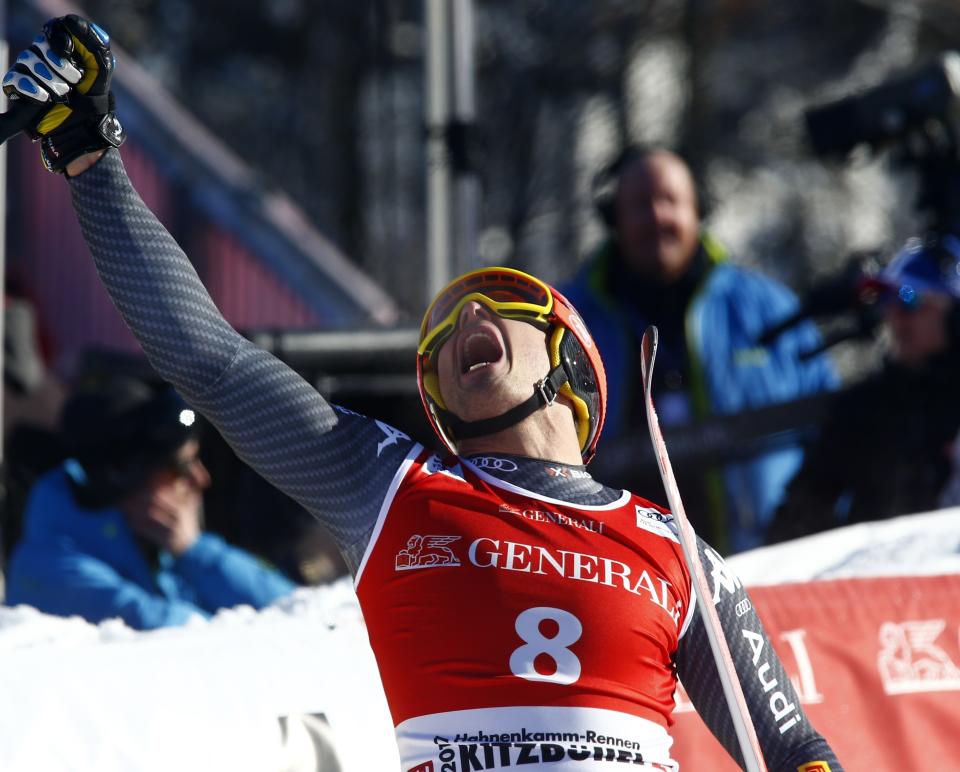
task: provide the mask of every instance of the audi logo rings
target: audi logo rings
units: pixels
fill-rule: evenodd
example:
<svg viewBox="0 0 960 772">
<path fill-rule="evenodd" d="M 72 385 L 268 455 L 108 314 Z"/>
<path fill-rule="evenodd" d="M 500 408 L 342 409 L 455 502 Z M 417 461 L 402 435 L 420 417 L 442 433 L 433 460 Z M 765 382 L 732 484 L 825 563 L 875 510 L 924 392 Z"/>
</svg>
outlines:
<svg viewBox="0 0 960 772">
<path fill-rule="evenodd" d="M 478 468 L 504 472 L 513 472 L 519 469 L 518 465 L 513 460 L 495 457 L 478 457 L 471 460 Z"/>
</svg>

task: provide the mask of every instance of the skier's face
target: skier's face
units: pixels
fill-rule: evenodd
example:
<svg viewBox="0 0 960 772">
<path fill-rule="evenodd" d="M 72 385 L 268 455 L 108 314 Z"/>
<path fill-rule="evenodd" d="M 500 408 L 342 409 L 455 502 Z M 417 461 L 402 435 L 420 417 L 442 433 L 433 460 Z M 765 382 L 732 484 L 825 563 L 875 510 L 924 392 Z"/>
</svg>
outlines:
<svg viewBox="0 0 960 772">
<path fill-rule="evenodd" d="M 455 331 L 442 345 L 436 356 L 438 381 L 441 394 L 448 409 L 465 421 L 474 421 L 498 415 L 527 399 L 532 392 L 532 385 L 550 371 L 545 332 L 529 322 L 502 318 L 481 303 L 470 301 L 461 310 Z"/>
<path fill-rule="evenodd" d="M 897 300 L 888 304 L 886 317 L 890 328 L 892 340 L 892 356 L 895 361 L 907 367 L 920 367 L 933 355 L 946 350 L 949 344 L 947 320 L 952 301 L 948 296 L 934 293 L 926 293 L 913 303 L 907 306 Z"/>
</svg>

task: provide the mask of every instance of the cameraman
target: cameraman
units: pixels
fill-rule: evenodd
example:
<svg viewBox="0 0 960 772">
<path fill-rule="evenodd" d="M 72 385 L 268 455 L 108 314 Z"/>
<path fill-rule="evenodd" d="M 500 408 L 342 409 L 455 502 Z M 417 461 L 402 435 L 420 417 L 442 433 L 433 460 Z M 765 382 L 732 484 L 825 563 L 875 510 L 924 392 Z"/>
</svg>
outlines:
<svg viewBox="0 0 960 772">
<path fill-rule="evenodd" d="M 638 353 L 643 332 L 650 323 L 660 328 L 660 349 L 652 389 L 663 426 L 692 425 L 716 416 L 737 414 L 833 389 L 838 383 L 832 366 L 823 355 L 804 362 L 799 353 L 819 347 L 822 339 L 809 320 L 779 337 L 771 347 L 759 347 L 755 341 L 766 328 L 797 311 L 798 301 L 789 289 L 758 272 L 734 265 L 721 247 L 702 226 L 703 197 L 685 160 L 664 148 L 633 145 L 598 172 L 594 182 L 595 207 L 608 228 L 608 237 L 562 290 L 578 308 L 604 356 L 607 380 L 612 386 L 605 427 L 609 438 L 646 431 Z M 801 452 L 798 446 L 781 446 L 739 463 L 726 463 L 720 468 L 690 467 L 677 473 L 693 526 L 724 553 L 757 546 L 788 482 L 799 467 Z M 649 469 L 652 479 L 643 483 L 659 489 L 655 469 Z"/>
<path fill-rule="evenodd" d="M 960 240 L 952 235 L 910 240 L 874 281 L 886 304 L 885 315 L 892 347 L 882 370 L 841 394 L 816 440 L 808 450 L 801 469 L 791 483 L 768 534 L 768 542 L 782 541 L 841 525 L 936 509 L 951 468 L 950 447 L 960 427 L 960 280 Z"/>
<path fill-rule="evenodd" d="M 185 623 L 193 615 L 207 616 L 221 608 L 245 604 L 260 608 L 291 592 L 296 585 L 249 554 L 201 530 L 202 494 L 212 480 L 198 455 L 199 443 L 193 413 L 170 386 L 155 387 L 124 375 L 97 386 L 80 388 L 69 398 L 61 416 L 61 433 L 69 458 L 61 466 L 40 478 L 31 490 L 26 507 L 23 538 L 13 552 L 8 575 L 7 604 L 28 604 L 53 615 L 80 615 L 93 624 L 116 616 L 138 630 Z"/>
</svg>

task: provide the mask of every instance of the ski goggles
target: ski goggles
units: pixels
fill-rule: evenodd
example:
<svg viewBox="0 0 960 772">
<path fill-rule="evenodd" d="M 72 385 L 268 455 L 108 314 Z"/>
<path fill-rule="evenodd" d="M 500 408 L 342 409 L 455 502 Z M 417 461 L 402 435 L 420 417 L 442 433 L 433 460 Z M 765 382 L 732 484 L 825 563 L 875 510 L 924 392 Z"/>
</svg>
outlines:
<svg viewBox="0 0 960 772">
<path fill-rule="evenodd" d="M 545 326 L 549 324 L 554 308 L 554 296 L 548 285 L 524 272 L 507 268 L 478 269 L 457 279 L 441 291 L 427 310 L 421 326 L 418 354 L 429 358 L 455 330 L 460 313 L 467 303 L 473 301 L 479 302 L 501 317 L 511 319 L 521 319 Z"/>
</svg>

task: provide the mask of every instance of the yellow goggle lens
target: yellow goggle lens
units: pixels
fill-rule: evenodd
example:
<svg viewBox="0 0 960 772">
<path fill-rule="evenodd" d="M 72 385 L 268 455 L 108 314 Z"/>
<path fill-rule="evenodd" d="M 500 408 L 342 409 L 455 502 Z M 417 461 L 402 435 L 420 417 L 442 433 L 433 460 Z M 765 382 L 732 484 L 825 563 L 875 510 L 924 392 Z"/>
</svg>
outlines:
<svg viewBox="0 0 960 772">
<path fill-rule="evenodd" d="M 418 354 L 430 356 L 455 328 L 460 313 L 465 304 L 471 301 L 481 302 L 501 317 L 530 319 L 546 323 L 553 308 L 553 296 L 548 286 L 539 280 L 520 271 L 504 268 L 492 269 L 482 269 L 467 274 L 454 281 L 441 292 L 430 306 L 421 326 Z"/>
</svg>

